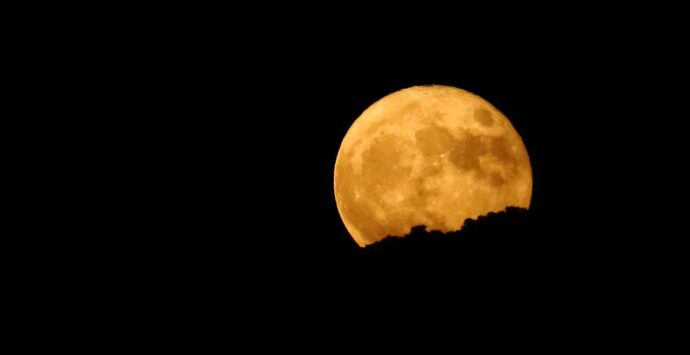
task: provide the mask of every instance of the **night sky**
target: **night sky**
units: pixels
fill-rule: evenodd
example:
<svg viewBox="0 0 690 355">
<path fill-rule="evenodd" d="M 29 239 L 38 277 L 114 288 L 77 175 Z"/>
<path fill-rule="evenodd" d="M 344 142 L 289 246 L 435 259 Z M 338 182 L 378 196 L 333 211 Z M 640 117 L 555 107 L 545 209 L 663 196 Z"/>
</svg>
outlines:
<svg viewBox="0 0 690 355">
<path fill-rule="evenodd" d="M 401 47 L 318 46 L 301 42 L 254 57 L 237 57 L 233 66 L 214 56 L 199 60 L 170 82 L 172 96 L 159 96 L 173 119 L 161 114 L 162 139 L 168 144 L 158 146 L 174 183 L 161 191 L 170 201 L 173 214 L 160 216 L 168 233 L 155 238 L 200 270 L 212 269 L 214 276 L 230 264 L 244 277 L 257 272 L 271 279 L 282 280 L 289 275 L 309 278 L 333 272 L 348 274 L 359 267 L 358 250 L 339 218 L 333 194 L 333 169 L 339 145 L 351 123 L 373 102 L 394 91 L 414 85 L 440 84 L 459 87 L 483 97 L 505 114 L 522 137 L 532 162 L 534 186 L 530 211 L 539 229 L 524 239 L 559 241 L 557 251 L 545 246 L 540 255 L 558 253 L 568 258 L 584 257 L 601 264 L 617 263 L 620 250 L 640 248 L 632 237 L 621 231 L 631 227 L 627 216 L 617 213 L 645 196 L 640 187 L 635 194 L 623 187 L 631 177 L 639 178 L 648 172 L 620 173 L 641 154 L 632 118 L 640 115 L 641 106 L 630 106 L 646 97 L 634 84 L 639 79 L 618 66 L 623 57 L 596 55 L 606 49 L 563 46 L 514 46 L 510 41 L 463 49 L 424 51 Z M 582 268 L 595 268 L 586 262 Z"/>
<path fill-rule="evenodd" d="M 686 21 L 662 21 L 666 26 L 650 26 L 647 7 L 640 16 L 626 16 L 622 8 L 604 17 L 598 8 L 567 20 L 553 14 L 533 20 L 509 11 L 509 22 L 484 12 L 448 12 L 446 18 L 418 14 L 397 24 L 383 23 L 392 13 L 367 18 L 377 29 L 368 29 L 357 17 L 338 23 L 330 13 L 298 19 L 268 5 L 248 24 L 233 19 L 245 15 L 239 11 L 218 11 L 214 20 L 206 9 L 201 16 L 166 16 L 162 8 L 143 16 L 141 29 L 120 19 L 100 33 L 77 25 L 75 33 L 94 37 L 58 36 L 52 48 L 36 58 L 48 85 L 26 84 L 69 97 L 30 103 L 48 111 L 45 124 L 26 121 L 57 142 L 44 149 L 28 143 L 41 159 L 26 159 L 27 164 L 43 169 L 29 180 L 41 196 L 26 202 L 53 216 L 27 222 L 28 257 L 12 267 L 30 270 L 31 276 L 20 279 L 40 289 L 31 293 L 31 309 L 62 312 L 53 328 L 59 329 L 81 308 L 93 318 L 142 335 L 188 333 L 190 327 L 207 336 L 235 334 L 235 328 L 260 335 L 252 350 L 267 344 L 285 345 L 271 336 L 294 330 L 299 322 L 342 338 L 330 344 L 335 348 L 377 335 L 376 318 L 394 322 L 418 315 L 439 315 L 457 323 L 473 317 L 487 322 L 465 324 L 482 331 L 500 323 L 553 340 L 562 329 L 551 324 L 585 324 L 608 335 L 604 318 L 627 322 L 658 311 L 686 282 L 686 183 L 687 59 L 680 53 L 686 41 L 675 38 Z M 351 239 L 337 211 L 333 188 L 334 164 L 342 138 L 360 113 L 383 96 L 412 85 L 451 85 L 479 95 L 505 114 L 525 143 L 534 176 L 531 209 L 489 216 L 450 236 L 414 236 L 365 252 Z M 358 324 L 346 332 L 336 333 L 326 324 Z M 412 334 L 438 322 L 413 323 Z M 524 326 L 537 321 L 545 331 Z M 49 229 L 47 233 L 34 233 L 36 225 Z M 54 67 L 42 62 L 54 57 Z"/>
</svg>

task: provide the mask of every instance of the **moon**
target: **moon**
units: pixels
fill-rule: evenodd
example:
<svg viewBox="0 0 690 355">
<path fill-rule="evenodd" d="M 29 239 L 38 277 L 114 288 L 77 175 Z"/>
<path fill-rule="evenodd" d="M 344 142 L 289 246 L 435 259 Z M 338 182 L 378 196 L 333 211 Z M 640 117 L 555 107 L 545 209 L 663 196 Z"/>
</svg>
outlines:
<svg viewBox="0 0 690 355">
<path fill-rule="evenodd" d="M 359 246 L 363 247 L 389 236 L 400 236 L 408 234 L 413 226 L 425 225 L 430 229 L 446 232 L 459 230 L 467 217 L 473 219 L 493 211 L 501 211 L 510 206 L 529 208 L 532 191 L 532 175 L 530 161 L 522 139 L 506 117 L 497 109 L 479 96 L 458 88 L 434 85 L 410 87 L 388 95 L 371 105 L 354 122 L 343 139 L 336 160 L 334 172 L 334 186 L 337 208 L 347 230 Z"/>
</svg>

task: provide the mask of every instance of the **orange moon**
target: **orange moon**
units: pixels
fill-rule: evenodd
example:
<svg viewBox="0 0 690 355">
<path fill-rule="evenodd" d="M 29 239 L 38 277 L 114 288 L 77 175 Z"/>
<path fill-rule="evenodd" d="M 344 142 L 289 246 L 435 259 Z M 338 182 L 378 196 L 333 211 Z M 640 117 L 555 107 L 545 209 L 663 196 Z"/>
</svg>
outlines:
<svg viewBox="0 0 690 355">
<path fill-rule="evenodd" d="M 412 227 L 424 224 L 430 229 L 447 232 L 460 229 L 465 219 L 503 210 L 509 206 L 529 208 L 532 191 L 532 176 L 529 158 L 523 141 L 504 114 L 478 96 L 457 88 L 446 86 L 417 86 L 398 91 L 382 98 L 364 111 L 354 122 L 343 139 L 337 156 L 334 173 L 334 190 L 338 210 L 345 226 L 358 245 L 363 247 L 392 235 L 401 236 L 410 232 Z"/>
</svg>

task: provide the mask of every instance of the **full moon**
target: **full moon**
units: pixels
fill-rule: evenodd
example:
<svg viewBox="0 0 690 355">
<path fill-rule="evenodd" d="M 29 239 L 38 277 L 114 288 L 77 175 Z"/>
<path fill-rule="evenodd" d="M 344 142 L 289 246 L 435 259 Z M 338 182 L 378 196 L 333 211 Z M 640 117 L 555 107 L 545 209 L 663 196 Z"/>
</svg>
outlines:
<svg viewBox="0 0 690 355">
<path fill-rule="evenodd" d="M 460 229 L 465 219 L 503 210 L 509 206 L 529 208 L 532 191 L 532 175 L 528 154 L 521 138 L 509 121 L 500 111 L 478 96 L 457 88 L 445 86 L 417 86 L 398 91 L 382 98 L 368 108 L 355 120 L 342 141 L 335 164 L 334 187 L 337 207 L 345 226 L 358 245 L 363 247 L 389 236 L 402 236 L 418 225 L 426 225 L 428 229 L 448 232 Z"/>
</svg>

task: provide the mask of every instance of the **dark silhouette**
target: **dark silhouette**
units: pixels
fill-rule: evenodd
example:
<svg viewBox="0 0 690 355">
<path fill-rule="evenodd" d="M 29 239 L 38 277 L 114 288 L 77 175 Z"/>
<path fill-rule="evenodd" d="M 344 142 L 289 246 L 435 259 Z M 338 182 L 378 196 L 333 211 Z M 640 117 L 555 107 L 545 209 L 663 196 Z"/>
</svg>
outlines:
<svg viewBox="0 0 690 355">
<path fill-rule="evenodd" d="M 530 212 L 526 209 L 515 207 L 508 207 L 504 212 L 491 212 L 476 219 L 466 219 L 460 230 L 445 233 L 435 230 L 427 231 L 426 225 L 419 225 L 412 228 L 410 233 L 404 236 L 389 236 L 380 241 L 366 247 L 364 251 L 369 253 L 382 252 L 389 248 L 395 248 L 424 247 L 428 244 L 441 243 L 458 243 L 495 242 L 501 238 L 505 242 L 516 241 L 515 233 L 524 234 L 530 226 Z M 480 239 L 483 235 L 491 235 L 496 237 Z"/>
<path fill-rule="evenodd" d="M 387 278 L 392 274 L 391 270 L 416 270 L 425 277 L 444 274 L 459 277 L 496 277 L 522 275 L 543 280 L 566 276 L 572 269 L 577 268 L 582 272 L 585 268 L 575 259 L 579 249 L 574 246 L 567 247 L 569 240 L 562 235 L 553 237 L 546 229 L 544 223 L 538 222 L 534 212 L 523 208 L 509 207 L 504 212 L 490 213 L 475 220 L 467 219 L 459 231 L 444 233 L 432 230 L 428 231 L 425 225 L 416 226 L 404 237 L 391 236 L 358 251 L 355 268 L 365 273 L 375 270 L 384 271 Z"/>
<path fill-rule="evenodd" d="M 389 236 L 382 240 L 362 249 L 362 255 L 368 258 L 399 259 L 405 259 L 417 254 L 436 254 L 433 259 L 439 261 L 438 256 L 450 258 L 459 257 L 466 257 L 483 252 L 498 252 L 511 254 L 518 247 L 524 249 L 537 241 L 534 237 L 539 234 L 535 233 L 532 216 L 529 210 L 515 207 L 509 207 L 504 211 L 496 213 L 492 212 L 485 216 L 480 216 L 477 220 L 467 219 L 460 230 L 446 233 L 435 230 L 428 231 L 425 225 L 414 226 L 409 234 L 401 237 L 397 236 Z"/>
</svg>

